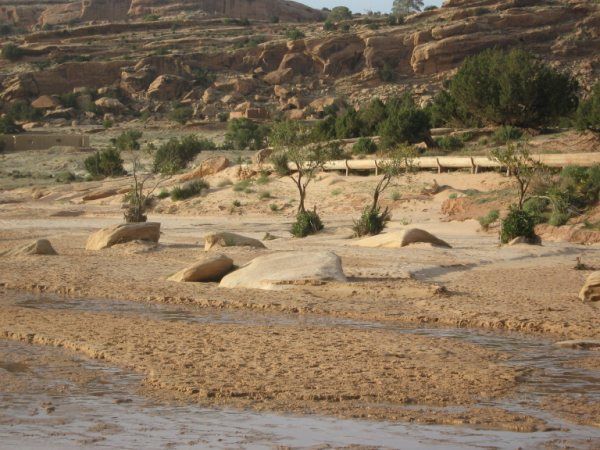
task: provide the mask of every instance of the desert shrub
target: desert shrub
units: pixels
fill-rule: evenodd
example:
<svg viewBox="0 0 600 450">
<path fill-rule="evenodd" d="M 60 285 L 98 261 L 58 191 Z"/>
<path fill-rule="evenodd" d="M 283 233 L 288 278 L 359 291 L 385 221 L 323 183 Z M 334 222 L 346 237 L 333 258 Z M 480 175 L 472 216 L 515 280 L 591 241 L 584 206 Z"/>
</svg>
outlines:
<svg viewBox="0 0 600 450">
<path fill-rule="evenodd" d="M 374 154 L 378 148 L 376 143 L 370 138 L 361 137 L 352 147 L 352 153 L 358 155 Z"/>
<path fill-rule="evenodd" d="M 323 30 L 326 31 L 332 31 L 336 29 L 335 23 L 328 19 L 324 22 L 323 26 Z"/>
<path fill-rule="evenodd" d="M 479 127 L 482 123 L 479 118 L 470 113 L 460 106 L 447 90 L 443 89 L 434 98 L 432 102 L 426 108 L 430 115 L 431 125 L 433 127 L 454 126 L 452 125 L 460 126 Z"/>
<path fill-rule="evenodd" d="M 289 160 L 288 155 L 284 152 L 277 152 L 271 155 L 270 160 L 274 168 L 275 173 L 280 176 L 285 176 L 289 175 L 290 171 L 288 164 L 289 164 Z"/>
<path fill-rule="evenodd" d="M 2 139 L 3 137 L 0 133 L 0 153 L 3 153 L 5 149 L 6 145 L 3 139 Z"/>
<path fill-rule="evenodd" d="M 162 200 L 163 199 L 170 197 L 170 192 L 164 189 L 157 194 L 157 198 Z"/>
<path fill-rule="evenodd" d="M 317 136 L 320 141 L 324 141 L 329 140 L 336 139 L 336 118 L 335 114 L 327 114 L 324 119 L 317 122 L 314 129 L 315 131 L 315 136 Z"/>
<path fill-rule="evenodd" d="M 287 30 L 286 29 L 285 36 L 288 40 L 293 40 L 293 41 L 305 38 L 305 34 L 300 30 L 296 28 L 292 28 Z"/>
<path fill-rule="evenodd" d="M 189 121 L 193 116 L 193 110 L 191 107 L 183 106 L 177 106 L 172 109 L 168 115 L 169 119 L 182 125 Z"/>
<path fill-rule="evenodd" d="M 154 156 L 153 168 L 154 172 L 159 172 L 165 174 L 170 174 L 175 173 L 183 169 L 203 150 L 213 150 L 217 147 L 214 142 L 208 139 L 199 139 L 193 135 L 189 135 L 181 138 L 182 139 L 173 138 L 159 147 Z"/>
<path fill-rule="evenodd" d="M 160 18 L 160 16 L 156 14 L 147 14 L 143 17 L 143 21 L 147 22 L 151 22 L 158 21 Z"/>
<path fill-rule="evenodd" d="M 391 218 L 387 207 L 382 213 L 379 207 L 373 209 L 371 206 L 367 206 L 363 211 L 361 217 L 357 220 L 355 220 L 352 228 L 356 237 L 360 237 L 368 235 L 376 235 L 382 232 Z"/>
<path fill-rule="evenodd" d="M 580 103 L 576 116 L 576 122 L 577 128 L 581 130 L 588 129 L 596 132 L 600 132 L 600 81 L 597 81 L 593 88 L 590 96 L 585 100 Z"/>
<path fill-rule="evenodd" d="M 578 101 L 577 96 L 578 82 L 569 75 L 558 71 L 537 58 L 533 54 L 521 49 L 514 49 L 509 51 L 490 49 L 471 57 L 466 58 L 456 74 L 450 82 L 448 90 L 458 109 L 478 117 L 485 123 L 531 127 L 545 126 L 556 122 L 558 118 L 567 115 L 576 109 Z"/>
<path fill-rule="evenodd" d="M 368 25 L 367 23 L 367 28 L 371 29 L 369 30 L 375 30 L 373 31 L 380 29 L 380 25 L 377 23 L 369 23 Z M 383 81 L 392 81 L 392 79 L 386 80 L 382 78 Z M 381 72 L 380 75 L 381 77 Z"/>
<path fill-rule="evenodd" d="M 212 72 L 207 69 L 199 67 L 201 68 L 194 68 L 193 71 L 194 84 L 195 84 L 201 87 L 207 87 L 213 83 L 216 79 L 216 75 Z"/>
<path fill-rule="evenodd" d="M 20 100 L 12 103 L 8 109 L 7 115 L 11 118 L 16 121 L 34 121 L 40 119 L 42 115 L 40 110 L 32 107 L 29 102 Z"/>
<path fill-rule="evenodd" d="M 115 139 L 114 144 L 117 149 L 121 151 L 126 151 L 139 150 L 140 148 L 139 140 L 142 136 L 142 132 L 135 130 L 130 130 L 125 132 L 124 132 Z"/>
<path fill-rule="evenodd" d="M 268 133 L 268 128 L 249 119 L 243 118 L 229 121 L 227 131 L 225 137 L 225 146 L 237 150 L 246 150 L 244 149 L 257 150 L 266 146 L 266 140 Z"/>
<path fill-rule="evenodd" d="M 389 100 L 386 106 L 386 111 L 387 117 L 379 127 L 379 133 L 381 138 L 380 147 L 387 149 L 403 143 L 411 144 L 431 140 L 430 133 L 430 118 L 428 113 L 424 110 L 417 107 L 409 94 L 407 94 L 402 97 Z"/>
<path fill-rule="evenodd" d="M 350 26 L 348 23 L 345 23 L 341 25 L 340 28 L 341 31 L 347 33 L 345 32 L 349 32 L 351 27 Z"/>
<path fill-rule="evenodd" d="M 78 96 L 77 94 L 73 92 L 68 92 L 70 93 L 65 93 L 60 95 L 59 98 L 60 104 L 65 108 L 78 108 L 78 105 L 77 100 Z"/>
<path fill-rule="evenodd" d="M 173 201 L 179 201 L 200 195 L 202 191 L 209 188 L 209 184 L 205 180 L 199 179 L 201 180 L 192 181 L 179 186 L 174 187 L 170 192 L 170 196 Z"/>
<path fill-rule="evenodd" d="M 484 216 L 479 218 L 478 220 L 483 230 L 487 231 L 492 224 L 496 222 L 499 218 L 500 214 L 498 210 L 493 210 L 488 212 L 489 213 Z"/>
<path fill-rule="evenodd" d="M 0 53 L 3 59 L 11 61 L 15 61 L 19 59 L 24 55 L 24 51 L 20 47 L 13 43 L 9 42 L 9 43 L 4 44 Z"/>
<path fill-rule="evenodd" d="M 110 177 L 124 175 L 125 171 L 123 167 L 123 161 L 121 157 L 120 151 L 112 147 L 110 148 L 96 152 L 84 160 L 84 167 L 93 178 L 102 177 Z"/>
<path fill-rule="evenodd" d="M 261 191 L 258 196 L 260 200 L 271 199 L 272 197 L 271 193 L 268 191 Z"/>
<path fill-rule="evenodd" d="M 376 134 L 379 126 L 387 118 L 386 105 L 378 98 L 374 98 L 368 105 L 360 110 L 359 115 L 362 128 L 361 133 L 364 136 L 371 136 Z"/>
<path fill-rule="evenodd" d="M 398 191 L 393 191 L 390 196 L 391 200 L 393 201 L 397 201 L 401 199 L 401 193 Z"/>
<path fill-rule="evenodd" d="M 296 219 L 292 226 L 291 230 L 291 234 L 296 237 L 301 238 L 305 237 L 309 235 L 314 234 L 318 232 L 324 228 L 320 218 L 316 211 L 302 211 L 297 214 Z"/>
<path fill-rule="evenodd" d="M 547 198 L 536 197 L 532 197 L 524 202 L 523 209 L 525 211 L 532 217 L 536 225 L 544 222 L 547 220 L 545 214 L 549 206 L 550 202 Z"/>
<path fill-rule="evenodd" d="M 436 139 L 436 142 L 439 147 L 445 150 L 451 151 L 460 149 L 464 147 L 464 143 L 463 140 L 455 136 L 443 136 Z"/>
<path fill-rule="evenodd" d="M 58 183 L 70 183 L 77 180 L 77 176 L 71 172 L 69 171 L 62 171 L 57 173 L 54 177 L 55 181 Z"/>
<path fill-rule="evenodd" d="M 112 128 L 113 124 L 113 121 L 109 119 L 104 119 L 102 123 L 103 127 L 106 129 Z"/>
<path fill-rule="evenodd" d="M 394 81 L 396 77 L 396 73 L 393 68 L 389 63 L 385 63 L 378 71 L 379 77 L 383 82 L 390 82 Z"/>
<path fill-rule="evenodd" d="M 348 108 L 345 112 L 338 116 L 335 122 L 335 131 L 336 137 L 340 139 L 355 138 L 360 136 L 362 131 L 363 126 L 358 113 L 354 108 Z"/>
<path fill-rule="evenodd" d="M 257 184 L 260 185 L 264 185 L 268 184 L 271 180 L 269 178 L 269 173 L 266 171 L 261 171 L 260 175 L 259 176 L 256 181 Z"/>
<path fill-rule="evenodd" d="M 251 182 L 250 180 L 242 180 L 238 182 L 233 186 L 233 191 L 236 192 L 243 192 L 249 189 Z"/>
<path fill-rule="evenodd" d="M 437 5 L 429 5 L 424 8 L 424 11 L 430 11 L 438 9 Z"/>
<path fill-rule="evenodd" d="M 334 22 L 337 22 L 345 20 L 352 20 L 352 12 L 348 7 L 344 6 L 338 6 L 333 8 L 329 14 L 327 19 Z"/>
<path fill-rule="evenodd" d="M 0 134 L 14 134 L 23 133 L 23 128 L 16 124 L 13 118 L 7 115 L 7 116 L 0 117 Z"/>
<path fill-rule="evenodd" d="M 529 213 L 512 206 L 507 215 L 502 221 L 501 225 L 500 238 L 501 242 L 505 244 L 518 237 L 523 237 L 532 239 L 535 238 L 535 220 Z"/>
<path fill-rule="evenodd" d="M 497 128 L 492 137 L 494 142 L 499 145 L 504 145 L 511 141 L 517 140 L 522 138 L 523 134 L 522 130 L 516 127 L 508 125 Z"/>
<path fill-rule="evenodd" d="M 548 221 L 549 224 L 553 226 L 558 227 L 566 224 L 571 217 L 571 216 L 567 211 L 559 210 L 553 210 L 550 214 Z"/>
</svg>

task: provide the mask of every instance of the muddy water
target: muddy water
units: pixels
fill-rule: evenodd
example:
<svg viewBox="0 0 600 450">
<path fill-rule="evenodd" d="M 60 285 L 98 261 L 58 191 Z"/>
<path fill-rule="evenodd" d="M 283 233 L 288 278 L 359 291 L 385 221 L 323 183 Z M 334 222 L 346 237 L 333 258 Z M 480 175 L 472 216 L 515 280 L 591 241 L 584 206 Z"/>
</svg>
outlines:
<svg viewBox="0 0 600 450">
<path fill-rule="evenodd" d="M 585 394 L 594 401 L 600 401 L 600 373 L 565 367 L 566 363 L 586 353 L 581 351 L 558 349 L 551 342 L 505 333 L 494 333 L 464 329 L 427 328 L 370 323 L 319 317 L 270 314 L 202 309 L 180 306 L 70 299 L 46 296 L 8 294 L 0 303 L 18 305 L 24 308 L 106 311 L 143 316 L 156 320 L 202 323 L 279 324 L 301 324 L 313 326 L 383 327 L 397 332 L 460 339 L 500 351 L 511 356 L 506 363 L 532 368 L 516 398 L 484 404 L 537 416 L 547 421 L 554 431 L 527 433 L 476 430 L 472 428 L 344 420 L 313 416 L 301 417 L 259 413 L 208 409 L 192 406 L 156 404 L 136 394 L 139 376 L 55 349 L 30 346 L 23 343 L 0 341 L 0 375 L 4 371 L 28 383 L 27 394 L 6 392 L 0 385 L 0 448 L 188 448 L 268 448 L 279 445 L 306 447 L 321 445 L 340 446 L 357 445 L 396 448 L 537 448 L 550 441 L 563 445 L 568 442 L 577 447 L 591 448 L 600 443 L 600 429 L 572 424 L 537 409 L 536 404 L 553 393 Z M 72 364 L 96 374 L 82 383 L 71 381 Z M 19 356 L 25 356 L 34 362 L 24 363 Z"/>
</svg>

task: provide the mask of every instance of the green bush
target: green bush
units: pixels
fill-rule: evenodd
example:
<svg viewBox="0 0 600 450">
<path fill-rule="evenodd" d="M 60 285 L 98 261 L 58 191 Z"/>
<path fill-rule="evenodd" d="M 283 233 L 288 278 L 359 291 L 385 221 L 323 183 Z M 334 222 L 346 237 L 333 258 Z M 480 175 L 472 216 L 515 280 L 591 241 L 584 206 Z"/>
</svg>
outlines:
<svg viewBox="0 0 600 450">
<path fill-rule="evenodd" d="M 348 7 L 344 6 L 337 6 L 332 9 L 328 16 L 329 21 L 337 22 L 345 20 L 352 20 L 352 12 Z"/>
<path fill-rule="evenodd" d="M 380 68 L 378 73 L 381 80 L 381 81 L 386 82 L 392 82 L 394 81 L 396 77 L 396 73 L 393 68 L 389 63 L 385 63 L 382 68 Z"/>
<path fill-rule="evenodd" d="M 576 116 L 576 124 L 578 129 L 583 130 L 588 129 L 596 132 L 600 132 L 600 81 L 597 81 L 593 88 L 590 97 L 580 103 Z"/>
<path fill-rule="evenodd" d="M 157 198 L 162 200 L 163 199 L 170 197 L 170 192 L 164 189 L 157 194 Z"/>
<path fill-rule="evenodd" d="M 13 43 L 8 43 L 4 44 L 0 53 L 3 58 L 10 61 L 15 61 L 19 59 L 24 55 L 24 51 L 19 47 Z"/>
<path fill-rule="evenodd" d="M 543 223 L 547 220 L 545 215 L 550 203 L 549 199 L 537 197 L 532 197 L 524 202 L 523 209 L 533 218 L 536 225 L 542 223 Z"/>
<path fill-rule="evenodd" d="M 361 132 L 362 136 L 372 136 L 376 134 L 380 125 L 387 117 L 386 105 L 378 98 L 374 98 L 368 105 L 360 110 L 359 115 L 362 128 Z"/>
<path fill-rule="evenodd" d="M 209 188 L 209 184 L 203 180 L 196 180 L 177 187 L 173 188 L 170 194 L 172 201 L 179 201 L 200 195 L 202 191 Z"/>
<path fill-rule="evenodd" d="M 548 223 L 553 226 L 558 227 L 566 224 L 570 218 L 571 217 L 569 213 L 565 211 L 553 210 L 555 211 L 552 211 L 549 218 Z"/>
<path fill-rule="evenodd" d="M 172 174 L 184 169 L 202 150 L 212 150 L 216 149 L 216 144 L 212 141 L 208 139 L 199 139 L 193 135 L 189 135 L 181 138 L 182 139 L 173 138 L 161 145 L 155 153 L 153 167 L 154 172 L 159 172 L 165 174 Z"/>
<path fill-rule="evenodd" d="M 244 192 L 248 190 L 249 190 L 251 184 L 251 180 L 241 180 L 233 186 L 233 191 L 236 192 Z"/>
<path fill-rule="evenodd" d="M 280 176 L 287 176 L 291 173 L 288 165 L 289 163 L 288 155 L 284 152 L 277 152 L 271 155 L 270 160 L 274 168 L 275 173 Z"/>
<path fill-rule="evenodd" d="M 489 211 L 487 215 L 479 218 L 478 220 L 483 230 L 487 231 L 492 224 L 496 222 L 499 218 L 500 214 L 498 210 L 491 210 L 493 211 Z"/>
<path fill-rule="evenodd" d="M 497 129 L 494 133 L 492 137 L 493 141 L 498 145 L 504 145 L 511 141 L 520 140 L 523 136 L 523 131 L 515 126 L 506 125 Z"/>
<path fill-rule="evenodd" d="M 63 172 L 58 172 L 54 177 L 55 181 L 58 183 L 70 183 L 77 180 L 77 176 L 71 172 L 69 171 L 61 171 Z"/>
<path fill-rule="evenodd" d="M 509 211 L 508 215 L 502 220 L 500 235 L 500 239 L 503 244 L 505 244 L 518 237 L 523 237 L 531 239 L 535 239 L 535 219 L 526 211 L 517 209 L 516 207 L 512 206 Z"/>
<path fill-rule="evenodd" d="M 324 22 L 323 29 L 325 31 L 334 31 L 336 28 L 335 24 L 330 20 L 328 19 Z"/>
<path fill-rule="evenodd" d="M 0 117 L 0 134 L 14 134 L 23 133 L 23 128 L 16 124 L 15 123 L 13 118 L 8 116 Z"/>
<path fill-rule="evenodd" d="M 266 147 L 266 140 L 268 133 L 268 129 L 265 125 L 260 125 L 250 119 L 242 118 L 229 121 L 227 131 L 225 137 L 225 147 L 232 148 L 236 150 L 246 150 L 244 149 L 257 150 Z"/>
<path fill-rule="evenodd" d="M 370 138 L 361 137 L 354 145 L 352 149 L 352 153 L 357 155 L 361 155 L 372 154 L 376 153 L 378 148 L 376 143 Z"/>
<path fill-rule="evenodd" d="M 399 144 L 412 144 L 424 141 L 430 140 L 430 118 L 428 112 L 416 106 L 410 95 L 407 94 L 402 97 L 390 100 L 386 105 L 386 111 L 387 117 L 379 127 L 379 134 L 381 138 L 380 146 L 385 149 L 391 148 Z"/>
<path fill-rule="evenodd" d="M 193 68 L 194 85 L 195 84 L 203 88 L 210 86 L 216 79 L 216 75 L 212 72 L 207 69 L 201 68 Z"/>
<path fill-rule="evenodd" d="M 293 28 L 286 30 L 285 35 L 288 40 L 292 40 L 293 41 L 305 38 L 305 34 L 303 32 L 296 28 Z"/>
<path fill-rule="evenodd" d="M 374 209 L 370 206 L 367 206 L 363 211 L 361 216 L 358 220 L 354 221 L 353 230 L 356 237 L 360 237 L 368 235 L 378 235 L 384 230 L 391 217 L 387 208 L 382 213 L 379 207 Z"/>
<path fill-rule="evenodd" d="M 189 121 L 193 116 L 193 110 L 191 107 L 183 106 L 178 106 L 170 111 L 169 116 L 168 114 L 169 119 L 182 125 Z"/>
<path fill-rule="evenodd" d="M 90 175 L 95 178 L 102 177 L 107 177 L 120 176 L 126 173 L 123 167 L 123 161 L 120 154 L 120 151 L 113 147 L 97 152 L 85 159 L 84 166 Z"/>
<path fill-rule="evenodd" d="M 117 149 L 121 151 L 126 151 L 139 150 L 140 148 L 139 140 L 142 136 L 142 132 L 135 130 L 130 130 L 125 132 L 124 132 L 115 139 L 114 144 Z"/>
<path fill-rule="evenodd" d="M 20 100 L 12 103 L 8 109 L 7 115 L 11 118 L 16 121 L 34 121 L 40 119 L 42 115 L 41 111 L 31 106 L 30 103 L 22 100 Z"/>
<path fill-rule="evenodd" d="M 348 108 L 345 112 L 338 116 L 335 123 L 336 137 L 342 139 L 355 138 L 361 136 L 363 126 L 358 113 L 354 108 Z"/>
<path fill-rule="evenodd" d="M 442 136 L 444 137 L 436 138 L 436 142 L 439 147 L 445 150 L 451 151 L 460 149 L 464 147 L 464 143 L 463 140 L 455 136 Z"/>
<path fill-rule="evenodd" d="M 293 225 L 291 229 L 291 234 L 296 237 L 301 238 L 305 237 L 309 235 L 314 234 L 318 232 L 324 228 L 320 218 L 316 211 L 306 211 L 302 212 L 299 212 Z"/>
<path fill-rule="evenodd" d="M 508 51 L 491 49 L 474 56 L 466 58 L 449 85 L 449 94 L 456 103 L 457 109 L 479 118 L 485 123 L 531 127 L 547 126 L 557 122 L 559 118 L 568 115 L 576 109 L 578 101 L 577 96 L 578 82 L 569 75 L 559 72 L 525 50 L 515 49 Z"/>
</svg>

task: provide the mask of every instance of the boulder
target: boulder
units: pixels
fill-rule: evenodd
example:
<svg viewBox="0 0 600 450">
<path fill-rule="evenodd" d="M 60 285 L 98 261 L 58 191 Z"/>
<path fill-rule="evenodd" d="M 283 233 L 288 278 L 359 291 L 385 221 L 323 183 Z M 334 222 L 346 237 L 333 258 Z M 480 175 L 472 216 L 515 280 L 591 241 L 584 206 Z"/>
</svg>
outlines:
<svg viewBox="0 0 600 450">
<path fill-rule="evenodd" d="M 262 242 L 256 239 L 228 232 L 211 233 L 204 237 L 205 245 L 205 251 L 210 251 L 214 246 L 225 247 L 240 246 L 245 247 L 262 248 L 260 249 L 266 248 Z"/>
<path fill-rule="evenodd" d="M 213 254 L 215 255 L 205 256 L 190 266 L 180 271 L 168 278 L 169 281 L 184 282 L 204 282 L 219 281 L 233 268 L 233 260 L 222 254 Z"/>
<path fill-rule="evenodd" d="M 86 246 L 86 250 L 99 250 L 113 246 L 113 245 L 137 240 L 144 241 L 158 242 L 160 237 L 160 223 L 150 222 L 144 223 L 130 223 L 122 224 L 102 229 L 92 234 L 88 239 Z"/>
<path fill-rule="evenodd" d="M 222 156 L 212 157 L 205 160 L 201 163 L 201 165 L 190 172 L 181 176 L 180 181 L 189 181 L 195 179 L 200 178 L 218 173 L 224 170 L 229 166 L 230 162 L 227 158 Z"/>
<path fill-rule="evenodd" d="M 284 252 L 263 256 L 256 258 L 238 270 L 224 277 L 220 283 L 220 287 L 231 288 L 245 288 L 271 290 L 280 290 L 293 285 L 322 283 L 326 281 L 338 281 L 343 282 L 347 281 L 342 269 L 341 259 L 335 253 L 328 251 L 316 251 L 312 252 Z"/>
<path fill-rule="evenodd" d="M 255 79 L 251 78 L 240 78 L 235 80 L 234 84 L 234 88 L 235 92 L 241 95 L 245 96 L 250 94 L 254 92 L 257 87 L 257 83 Z"/>
<path fill-rule="evenodd" d="M 582 301 L 589 301 L 594 302 L 600 300 L 600 271 L 596 271 L 589 275 L 580 292 L 579 296 Z"/>
<path fill-rule="evenodd" d="M 51 244 L 49 240 L 45 239 L 40 239 L 28 244 L 2 253 L 2 256 L 6 256 L 15 257 L 19 256 L 40 255 L 57 255 L 57 253 Z"/>
<path fill-rule="evenodd" d="M 220 92 L 214 88 L 210 87 L 204 91 L 202 98 L 205 104 L 209 105 L 218 101 Z"/>
<path fill-rule="evenodd" d="M 418 243 L 424 243 L 439 247 L 452 248 L 449 244 L 426 231 L 421 229 L 413 228 L 385 233 L 359 240 L 354 245 L 362 247 L 383 248 L 399 248 Z"/>
<path fill-rule="evenodd" d="M 43 95 L 31 102 L 31 107 L 38 109 L 52 109 L 60 107 L 61 105 L 57 98 L 47 95 Z"/>
<path fill-rule="evenodd" d="M 160 75 L 152 82 L 148 88 L 147 93 L 148 98 L 163 101 L 169 101 L 178 98 L 189 90 L 189 83 L 184 78 L 174 75 Z"/>
<path fill-rule="evenodd" d="M 126 108 L 118 99 L 109 97 L 103 97 L 95 101 L 95 105 L 99 107 L 102 111 L 107 112 L 118 113 L 123 112 Z"/>
<path fill-rule="evenodd" d="M 117 189 L 104 189 L 102 190 L 94 191 L 87 194 L 82 197 L 83 202 L 84 201 L 90 201 L 111 197 L 116 195 L 119 193 Z"/>
<path fill-rule="evenodd" d="M 283 69 L 272 71 L 265 75 L 263 79 L 267 83 L 271 85 L 280 85 L 286 83 L 291 82 L 294 76 L 293 70 L 289 68 Z"/>
</svg>

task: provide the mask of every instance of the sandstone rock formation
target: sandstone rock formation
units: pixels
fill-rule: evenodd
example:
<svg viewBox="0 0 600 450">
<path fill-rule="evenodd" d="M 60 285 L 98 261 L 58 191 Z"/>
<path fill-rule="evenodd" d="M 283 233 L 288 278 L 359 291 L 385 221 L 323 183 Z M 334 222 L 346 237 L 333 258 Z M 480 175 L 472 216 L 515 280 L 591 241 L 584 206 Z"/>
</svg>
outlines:
<svg viewBox="0 0 600 450">
<path fill-rule="evenodd" d="M 170 281 L 183 282 L 204 282 L 219 281 L 233 268 L 233 260 L 222 254 L 213 254 L 215 255 L 205 256 L 193 264 L 168 278 Z"/>
<path fill-rule="evenodd" d="M 335 253 L 327 251 L 318 251 L 314 252 L 287 252 L 268 255 L 256 258 L 246 265 L 222 279 L 220 286 L 227 288 L 245 288 L 271 290 L 280 290 L 290 286 L 296 285 L 320 283 L 327 281 L 336 281 L 343 282 L 347 281 L 342 269 L 341 259 Z"/>
<path fill-rule="evenodd" d="M 222 247 L 233 247 L 237 246 L 242 247 L 249 247 L 261 249 L 266 248 L 264 244 L 259 240 L 233 233 L 225 232 L 219 232 L 206 235 L 204 238 L 205 244 L 205 251 L 208 251 L 217 246 Z"/>
<path fill-rule="evenodd" d="M 600 271 L 596 271 L 589 275 L 584 284 L 579 294 L 579 298 L 583 301 L 595 302 L 600 300 Z"/>
<path fill-rule="evenodd" d="M 216 157 L 212 157 L 205 160 L 201 163 L 199 167 L 188 173 L 181 176 L 180 181 L 184 182 L 200 178 L 218 173 L 226 169 L 230 165 L 230 161 L 226 157 L 222 156 L 218 156 Z"/>
<path fill-rule="evenodd" d="M 36 255 L 57 255 L 57 253 L 51 244 L 49 240 L 45 239 L 40 239 L 28 244 L 5 252 L 0 256 L 11 257 L 25 256 Z"/>
<path fill-rule="evenodd" d="M 418 243 L 423 243 L 438 247 L 452 248 L 449 244 L 424 230 L 415 228 L 384 233 L 359 240 L 354 245 L 363 247 L 382 248 L 399 248 Z"/>
<path fill-rule="evenodd" d="M 150 222 L 144 223 L 132 223 L 122 224 L 102 229 L 90 235 L 86 244 L 86 250 L 99 250 L 110 247 L 114 245 L 136 240 L 145 241 L 158 242 L 160 237 L 160 223 Z"/>
</svg>

